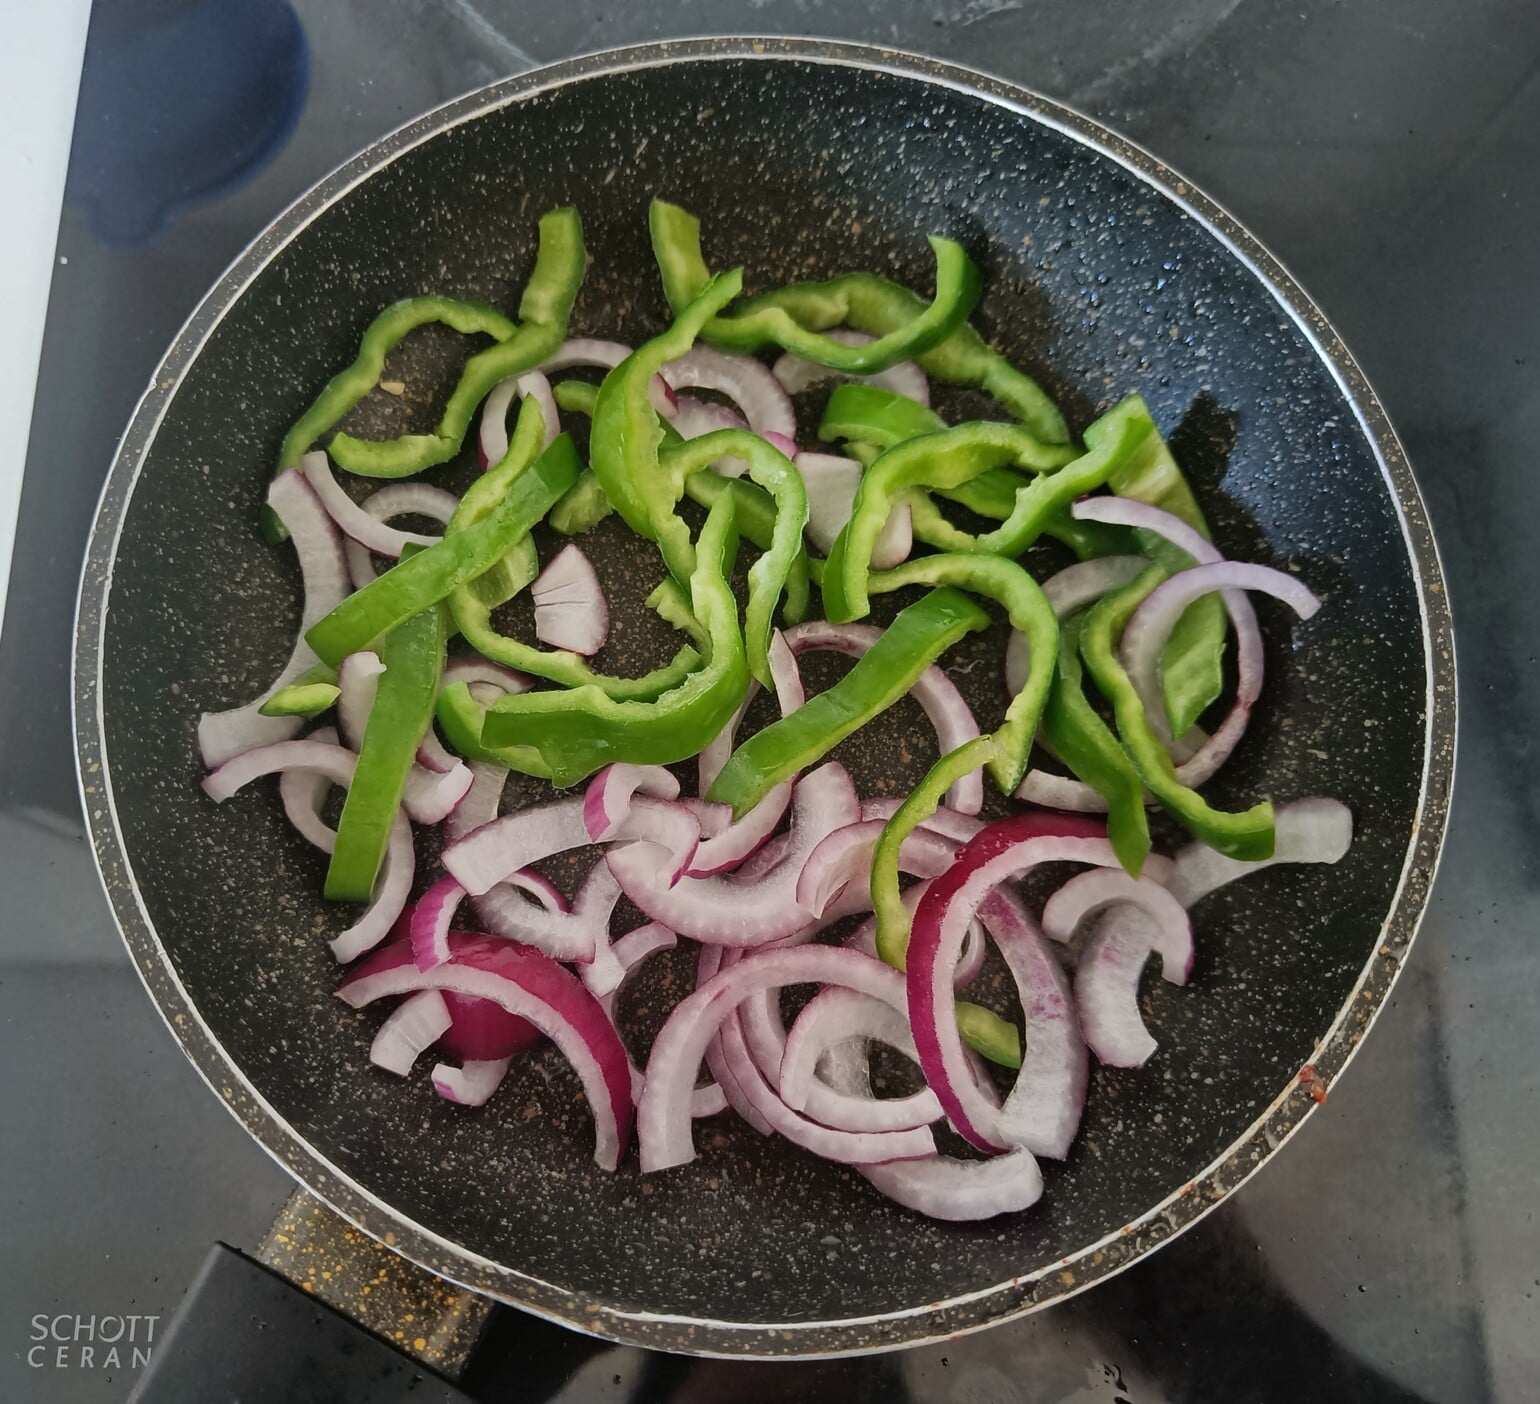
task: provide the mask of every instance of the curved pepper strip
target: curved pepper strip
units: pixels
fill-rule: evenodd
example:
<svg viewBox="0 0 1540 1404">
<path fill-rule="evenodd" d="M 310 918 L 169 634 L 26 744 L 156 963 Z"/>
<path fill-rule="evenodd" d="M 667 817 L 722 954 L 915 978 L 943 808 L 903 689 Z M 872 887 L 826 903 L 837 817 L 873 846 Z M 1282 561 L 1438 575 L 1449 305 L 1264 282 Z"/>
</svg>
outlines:
<svg viewBox="0 0 1540 1404">
<path fill-rule="evenodd" d="M 1045 520 L 1041 534 L 1062 542 L 1081 560 L 1108 555 L 1134 554 L 1137 550 L 1127 529 L 1075 518 L 1062 510 Z M 1004 520 L 1012 513 L 1017 491 L 1030 485 L 1029 480 L 1002 468 L 942 494 L 981 516 Z M 947 518 L 927 493 L 916 489 L 907 496 L 914 538 L 941 551 L 968 550 L 975 538 Z"/>
<path fill-rule="evenodd" d="M 1182 736 L 1223 690 L 1223 657 L 1229 622 L 1220 596 L 1211 594 L 1191 604 L 1181 615 L 1162 655 L 1162 692 L 1173 736 Z M 1146 438 L 1128 460 L 1109 476 L 1108 486 L 1119 496 L 1145 502 L 1170 512 L 1208 538 L 1209 528 L 1189 484 L 1158 430 Z M 1192 560 L 1164 537 L 1149 531 L 1136 531 L 1137 550 L 1174 572 L 1191 566 Z M 1098 428 L 1093 425 L 1086 433 L 1087 444 L 1092 444 Z"/>
<path fill-rule="evenodd" d="M 460 589 L 500 562 L 576 479 L 580 464 L 570 438 L 562 434 L 514 482 L 498 506 L 480 520 L 407 557 L 340 603 L 307 630 L 305 638 L 321 660 L 335 667 L 349 654 L 366 648 L 412 616 L 453 595 L 470 595 Z"/>
<path fill-rule="evenodd" d="M 649 395 L 651 379 L 663 365 L 688 353 L 707 321 L 741 291 L 742 270 L 733 270 L 710 280 L 693 300 L 676 313 L 676 321 L 660 335 L 644 343 L 605 376 L 595 403 L 590 445 L 591 464 L 608 497 L 633 530 L 653 541 L 659 538 L 656 520 L 673 516 L 677 495 L 670 496 L 670 484 L 658 466 L 658 455 L 666 434 Z M 675 578 L 689 578 L 688 570 Z"/>
<path fill-rule="evenodd" d="M 1061 623 L 1057 672 L 1041 720 L 1043 738 L 1074 775 L 1097 792 L 1108 804 L 1107 834 L 1114 851 L 1129 874 L 1138 877 L 1151 846 L 1142 780 L 1119 742 L 1085 695 L 1079 649 L 1083 620 L 1078 617 Z"/>
<path fill-rule="evenodd" d="M 292 684 L 275 693 L 257 709 L 259 714 L 266 717 L 295 716 L 312 719 L 330 709 L 340 697 L 340 689 L 333 683 L 317 682 Z"/>
<path fill-rule="evenodd" d="M 442 610 L 431 606 L 400 623 L 385 637 L 380 656 L 384 666 L 360 744 L 357 764 L 340 816 L 325 885 L 325 896 L 331 900 L 363 902 L 370 900 L 408 774 L 432 718 L 444 660 L 445 632 Z"/>
<path fill-rule="evenodd" d="M 1136 690 L 1116 656 L 1116 643 L 1134 609 L 1170 572 L 1155 563 L 1126 587 L 1105 597 L 1087 613 L 1080 640 L 1081 656 L 1103 696 L 1111 703 L 1124 751 L 1155 798 L 1199 839 L 1228 856 L 1248 862 L 1272 857 L 1275 839 L 1273 805 L 1265 800 L 1240 813 L 1214 810 L 1201 795 L 1178 780 L 1169 754 L 1150 726 Z"/>
<path fill-rule="evenodd" d="M 959 243 L 936 236 L 928 236 L 936 261 L 936 296 L 928 306 L 897 285 L 867 273 L 846 274 L 821 282 L 796 283 L 749 299 L 734 316 L 715 316 L 701 331 L 706 340 L 725 349 L 750 353 L 776 346 L 817 363 L 850 374 L 874 374 L 943 342 L 965 323 L 982 291 L 982 275 Z M 694 298 L 707 282 L 710 275 L 701 252 L 699 220 L 683 208 L 655 199 L 648 214 L 654 252 L 669 302 L 677 311 Z M 819 333 L 831 327 L 848 325 L 871 331 L 873 321 L 886 323 L 874 341 L 851 347 Z"/>
<path fill-rule="evenodd" d="M 768 658 L 774 615 L 798 559 L 805 559 L 803 536 L 808 510 L 805 486 L 795 466 L 777 447 L 745 429 L 722 429 L 667 448 L 660 455 L 659 466 L 669 483 L 672 500 L 666 516 L 659 510 L 653 516 L 659 542 L 674 578 L 681 579 L 681 565 L 693 574 L 694 552 L 687 523 L 673 510 L 689 479 L 723 456 L 735 456 L 747 460 L 749 477 L 773 497 L 776 512 L 769 545 L 749 569 L 744 634 L 751 674 L 765 687 L 773 687 Z"/>
<path fill-rule="evenodd" d="M 553 529 L 565 535 L 578 535 L 592 528 L 615 511 L 591 467 L 585 468 L 578 481 L 553 508 L 548 519 Z M 592 418 L 599 387 L 591 383 L 573 379 L 559 382 L 553 386 L 553 396 L 558 407 L 563 411 L 580 413 Z"/>
<path fill-rule="evenodd" d="M 874 849 L 871 873 L 871 895 L 876 921 L 877 953 L 889 964 L 903 971 L 910 927 L 910 916 L 902 901 L 899 868 L 900 851 L 907 836 L 934 814 L 947 790 L 957 780 L 994 761 L 1000 745 L 994 736 L 980 736 L 942 757 L 885 826 Z M 987 1059 L 1007 1067 L 1020 1067 L 1021 1057 L 1019 1034 L 1013 1024 L 979 1005 L 960 1000 L 956 1004 L 960 1032 L 967 1043 Z"/>
<path fill-rule="evenodd" d="M 989 626 L 989 616 L 960 590 L 935 589 L 900 612 L 872 646 L 834 686 L 808 699 L 804 705 L 753 735 L 735 749 L 707 792 L 707 800 L 732 805 L 736 817 L 742 817 L 778 784 L 813 765 L 842 740 L 900 700 L 938 656 L 967 633 Z"/>
<path fill-rule="evenodd" d="M 549 780 L 550 772 L 534 749 L 527 746 L 489 747 L 481 741 L 486 708 L 475 700 L 466 682 L 457 682 L 441 689 L 435 705 L 436 717 L 451 747 L 467 760 L 494 764 Z"/>
<path fill-rule="evenodd" d="M 720 731 L 747 695 L 749 676 L 735 598 L 728 577 L 737 546 L 732 497 L 725 497 L 712 509 L 701 532 L 690 582 L 691 610 L 707 635 L 706 661 L 676 687 L 650 702 L 617 701 L 595 686 L 503 696 L 489 708 L 481 730 L 484 745 L 528 745 L 537 750 L 557 786 L 574 785 L 612 762 L 668 764 L 694 756 Z"/>
<path fill-rule="evenodd" d="M 511 333 L 467 362 L 433 433 L 400 436 L 386 441 L 361 440 L 345 433 L 336 434 L 328 447 L 332 457 L 343 469 L 363 476 L 394 479 L 409 476 L 453 457 L 458 451 L 477 407 L 494 386 L 509 376 L 533 369 L 550 356 L 565 338 L 572 305 L 581 286 L 587 262 L 579 216 L 573 207 L 562 207 L 549 212 L 539 220 L 539 241 L 535 264 L 520 301 L 518 323 Z"/>
<path fill-rule="evenodd" d="M 771 547 L 777 520 L 777 506 L 770 494 L 752 483 L 737 479 L 729 479 L 710 471 L 695 471 L 687 477 L 684 484 L 685 494 L 708 509 L 723 495 L 733 497 L 736 517 L 742 536 L 763 551 Z M 785 584 L 785 597 L 782 612 L 787 624 L 795 624 L 805 618 L 809 602 L 811 565 L 805 547 L 800 546 Z"/>
<path fill-rule="evenodd" d="M 990 775 L 1003 794 L 1013 794 L 1025 776 L 1035 733 L 1054 677 L 1059 641 L 1059 623 L 1039 584 L 1017 562 L 998 557 L 940 554 L 920 557 L 869 577 L 867 586 L 872 593 L 883 593 L 913 585 L 950 586 L 995 600 L 1006 609 L 1012 627 L 1025 635 L 1030 653 L 1026 680 L 1008 707 L 1002 726 L 994 734 L 998 749 L 989 762 Z"/>
<path fill-rule="evenodd" d="M 316 440 L 355 407 L 377 384 L 388 353 L 412 331 L 431 323 L 441 323 L 465 335 L 488 335 L 501 342 L 515 334 L 515 324 L 495 309 L 481 302 L 424 295 L 397 301 L 380 312 L 364 331 L 353 363 L 333 376 L 316 399 L 285 435 L 279 450 L 276 473 L 297 466 Z M 276 545 L 289 535 L 274 512 L 264 506 L 261 517 L 263 536 Z"/>
<path fill-rule="evenodd" d="M 897 497 L 910 488 L 950 489 L 1010 463 L 1045 471 L 1058 465 L 1059 454 L 1019 426 L 989 421 L 976 421 L 902 441 L 881 455 L 863 474 L 850 517 L 829 554 L 823 589 L 826 616 L 835 623 L 861 618 L 869 611 L 866 583 L 873 549 Z M 1034 489 L 1075 470 L 1074 463 L 1032 485 Z M 1016 533 L 1025 535 L 1033 523 L 1027 522 Z M 1021 548 L 1000 554 L 1019 555 Z"/>
</svg>

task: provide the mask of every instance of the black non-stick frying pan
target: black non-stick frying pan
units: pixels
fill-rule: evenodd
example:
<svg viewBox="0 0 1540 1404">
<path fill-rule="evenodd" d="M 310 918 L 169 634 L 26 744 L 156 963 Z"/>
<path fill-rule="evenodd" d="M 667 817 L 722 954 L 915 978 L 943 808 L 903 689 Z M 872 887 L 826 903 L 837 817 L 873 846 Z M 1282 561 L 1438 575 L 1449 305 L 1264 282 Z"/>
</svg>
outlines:
<svg viewBox="0 0 1540 1404">
<path fill-rule="evenodd" d="M 204 301 L 173 345 L 130 426 L 105 488 L 82 586 L 76 664 L 76 725 L 86 809 L 108 893 L 137 967 L 179 1041 L 214 1090 L 277 1159 L 356 1226 L 453 1281 L 590 1332 L 661 1349 L 763 1356 L 854 1352 L 928 1340 L 1000 1321 L 1084 1289 L 1180 1232 L 1246 1179 L 1298 1126 L 1362 1039 L 1401 967 L 1423 905 L 1443 831 L 1454 742 L 1453 648 L 1437 558 L 1418 491 L 1377 400 L 1319 311 L 1267 253 L 1216 206 L 1144 152 L 1060 106 L 980 74 L 880 50 L 810 41 L 712 40 L 640 48 L 563 63 L 483 90 L 413 122 L 332 175 L 262 234 Z M 1097 1071 L 1080 1140 L 1032 1212 L 975 1225 L 932 1223 L 884 1201 L 860 1177 L 723 1120 L 692 1165 L 651 1178 L 596 1169 L 578 1082 L 554 1052 L 523 1061 L 488 1107 L 470 1113 L 368 1065 L 375 1014 L 356 1015 L 331 997 L 339 974 L 321 938 L 343 918 L 320 899 L 318 860 L 288 828 L 270 791 L 216 808 L 199 790 L 196 717 L 259 692 L 285 656 L 298 611 L 293 560 L 253 531 L 278 440 L 383 303 L 428 290 L 512 306 L 532 259 L 535 218 L 554 204 L 579 205 L 594 263 L 575 315 L 575 332 L 640 339 L 666 320 L 646 235 L 646 202 L 660 193 L 700 213 L 713 265 L 746 264 L 750 287 L 856 267 L 927 284 L 927 231 L 962 239 L 985 271 L 984 332 L 1053 390 L 1077 427 L 1125 392 L 1143 392 L 1235 555 L 1299 568 L 1326 606 L 1293 631 L 1264 609 L 1270 683 L 1242 749 L 1213 787 L 1219 802 L 1330 793 L 1354 809 L 1357 839 L 1337 867 L 1273 870 L 1219 893 L 1198 909 L 1199 961 L 1188 989 L 1146 988 L 1161 1052 L 1141 1071 Z M 903 788 L 931 754 L 922 722 L 901 708 L 879 742 L 841 752 L 865 787 Z M 399 377 L 422 390 L 365 412 L 375 433 L 416 427 L 452 364 L 441 341 L 402 351 Z M 657 577 L 652 553 L 620 532 L 596 549 L 619 598 Z M 1001 638 L 990 634 L 955 671 L 983 716 L 999 712 Z M 624 628 L 617 668 L 643 665 L 663 640 Z M 657 1025 L 657 986 L 631 1003 L 632 1033 Z"/>
</svg>

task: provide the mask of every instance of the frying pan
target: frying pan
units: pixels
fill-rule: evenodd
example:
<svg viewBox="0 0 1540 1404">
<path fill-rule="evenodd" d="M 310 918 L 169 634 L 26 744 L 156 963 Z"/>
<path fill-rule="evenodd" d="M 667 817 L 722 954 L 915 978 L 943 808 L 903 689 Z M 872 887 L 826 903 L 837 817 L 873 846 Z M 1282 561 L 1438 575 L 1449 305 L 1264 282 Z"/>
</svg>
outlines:
<svg viewBox="0 0 1540 1404">
<path fill-rule="evenodd" d="M 578 59 L 488 87 L 415 121 L 332 174 L 264 232 L 213 289 L 175 341 L 129 426 L 104 490 L 81 587 L 75 675 L 76 732 L 86 811 L 106 889 L 134 961 L 174 1034 L 214 1091 L 270 1153 L 344 1218 L 435 1274 L 581 1330 L 647 1347 L 720 1355 L 807 1356 L 885 1349 L 987 1326 L 1080 1291 L 1178 1234 L 1243 1182 L 1294 1132 L 1359 1044 L 1397 976 L 1425 901 L 1444 826 L 1454 747 L 1453 643 L 1435 548 L 1415 483 L 1377 400 L 1324 317 L 1262 247 L 1214 204 L 1147 154 L 1068 109 L 991 78 L 928 59 L 821 41 L 718 39 L 647 46 Z M 1242 749 L 1212 787 L 1219 803 L 1331 793 L 1353 807 L 1357 838 L 1337 867 L 1270 870 L 1217 894 L 1198 910 L 1199 960 L 1189 989 L 1145 989 L 1161 1052 L 1141 1071 L 1096 1071 L 1079 1140 L 1032 1212 L 975 1225 L 932 1223 L 884 1201 L 857 1176 L 727 1121 L 700 1132 L 701 1157 L 660 1177 L 596 1170 L 578 1083 L 553 1052 L 521 1064 L 488 1108 L 468 1113 L 368 1065 L 375 1015 L 351 1013 L 330 996 L 339 976 L 322 939 L 342 915 L 320 900 L 319 861 L 287 827 L 271 792 L 215 808 L 197 788 L 196 718 L 258 692 L 285 656 L 299 610 L 291 558 L 252 530 L 279 439 L 383 303 L 426 290 L 513 305 L 532 258 L 535 218 L 551 205 L 578 204 L 593 257 L 573 331 L 638 340 L 665 322 L 644 216 L 655 193 L 699 212 L 714 266 L 746 265 L 751 288 L 856 267 L 927 285 L 926 231 L 962 239 L 986 272 L 982 330 L 1054 392 L 1077 429 L 1121 394 L 1141 390 L 1190 473 L 1227 552 L 1297 569 L 1326 599 L 1320 614 L 1292 631 L 1264 608 L 1270 682 Z M 400 353 L 400 376 L 422 392 L 364 410 L 362 430 L 389 434 L 424 423 L 460 352 L 430 336 Z M 901 706 L 880 738 L 841 751 L 863 788 L 902 789 L 930 755 L 924 724 Z M 595 546 L 615 600 L 642 596 L 660 570 L 650 550 L 618 533 Z M 951 660 L 982 721 L 1001 710 L 998 632 Z M 616 629 L 615 668 L 646 666 L 666 644 L 636 616 Z M 627 1009 L 628 1033 L 657 1027 L 667 971 Z M 539 797 L 532 781 L 510 788 L 509 804 Z M 942 406 L 955 416 L 982 408 L 961 395 Z"/>
</svg>

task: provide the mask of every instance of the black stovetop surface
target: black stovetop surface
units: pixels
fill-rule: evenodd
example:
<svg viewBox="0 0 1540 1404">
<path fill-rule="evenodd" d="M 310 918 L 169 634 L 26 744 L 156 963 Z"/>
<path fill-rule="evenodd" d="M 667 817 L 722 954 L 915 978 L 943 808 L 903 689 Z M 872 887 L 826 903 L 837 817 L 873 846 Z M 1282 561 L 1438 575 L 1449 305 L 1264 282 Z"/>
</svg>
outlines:
<svg viewBox="0 0 1540 1404">
<path fill-rule="evenodd" d="M 1532 523 L 1540 519 L 1540 258 L 1540 11 L 1524 0 L 1155 0 L 1135 6 L 1055 0 L 638 0 L 569 0 L 559 7 L 503 0 L 296 0 L 294 29 L 276 0 L 122 0 L 98 7 L 88 51 L 0 655 L 0 1198 L 8 1270 L 0 1283 L 0 1399 L 78 1404 L 125 1399 L 156 1331 L 214 1238 L 254 1246 L 289 1182 L 204 1089 L 140 989 L 101 897 L 81 825 L 68 726 L 68 663 L 76 576 L 92 510 L 117 437 L 161 353 L 201 293 L 268 219 L 340 160 L 428 106 L 534 63 L 623 42 L 702 32 L 801 32 L 877 41 L 970 63 L 1068 101 L 1143 143 L 1225 204 L 1281 257 L 1331 316 L 1387 403 L 1427 495 L 1454 596 L 1462 675 L 1461 767 L 1445 860 L 1421 938 L 1376 1032 L 1319 1115 L 1239 1195 L 1149 1261 L 1087 1294 L 1024 1321 L 944 1346 L 847 1362 L 753 1365 L 646 1356 L 503 1311 L 468 1381 L 476 1397 L 537 1401 L 953 1401 L 957 1404 L 1292 1404 L 1296 1401 L 1523 1401 L 1540 1397 L 1540 1239 L 1533 1204 L 1540 1105 L 1536 854 L 1540 701 L 1531 610 L 1540 586 Z"/>
</svg>

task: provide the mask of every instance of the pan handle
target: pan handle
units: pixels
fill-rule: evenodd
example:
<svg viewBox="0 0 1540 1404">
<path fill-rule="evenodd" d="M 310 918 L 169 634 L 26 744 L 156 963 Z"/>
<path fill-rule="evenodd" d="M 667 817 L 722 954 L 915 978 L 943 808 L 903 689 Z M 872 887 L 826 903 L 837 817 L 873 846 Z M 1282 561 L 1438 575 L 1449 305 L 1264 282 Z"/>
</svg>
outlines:
<svg viewBox="0 0 1540 1404">
<path fill-rule="evenodd" d="M 416 1404 L 469 1404 L 468 1398 L 449 1381 L 460 1377 L 493 1309 L 493 1302 L 435 1277 L 361 1232 L 303 1188 L 294 1189 L 252 1259 L 223 1244 L 215 1246 L 186 1295 L 132 1398 L 134 1404 L 303 1404 L 324 1398 L 328 1404 L 385 1404 L 398 1398 Z"/>
</svg>

